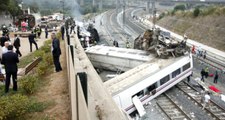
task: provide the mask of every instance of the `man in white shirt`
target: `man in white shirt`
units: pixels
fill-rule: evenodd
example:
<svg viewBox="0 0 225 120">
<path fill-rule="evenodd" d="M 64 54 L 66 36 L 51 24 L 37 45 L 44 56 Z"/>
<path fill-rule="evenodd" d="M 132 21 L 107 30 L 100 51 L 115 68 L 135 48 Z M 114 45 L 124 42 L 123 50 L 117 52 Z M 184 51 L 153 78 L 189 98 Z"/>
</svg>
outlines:
<svg viewBox="0 0 225 120">
<path fill-rule="evenodd" d="M 204 110 L 207 104 L 209 105 L 209 109 L 210 107 L 210 99 L 209 92 L 207 92 L 204 97 L 204 101 L 202 110 Z"/>
<path fill-rule="evenodd" d="M 5 42 L 4 45 L 4 47 L 2 47 L 2 54 L 9 52 L 8 51 L 8 47 L 10 43 L 9 42 Z"/>
</svg>

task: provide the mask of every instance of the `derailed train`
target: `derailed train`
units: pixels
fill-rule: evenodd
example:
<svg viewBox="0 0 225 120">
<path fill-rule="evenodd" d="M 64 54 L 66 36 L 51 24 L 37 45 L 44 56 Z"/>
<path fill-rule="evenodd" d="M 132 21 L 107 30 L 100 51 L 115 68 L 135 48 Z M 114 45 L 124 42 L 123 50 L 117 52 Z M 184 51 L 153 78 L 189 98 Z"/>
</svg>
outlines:
<svg viewBox="0 0 225 120">
<path fill-rule="evenodd" d="M 139 49 L 147 51 L 154 51 L 153 54 L 156 53 L 154 57 L 149 61 L 126 72 L 104 83 L 108 89 L 118 106 L 129 114 L 133 113 L 136 110 L 138 110 L 137 104 L 141 105 L 135 102 L 134 98 L 139 98 L 138 99 L 141 104 L 145 104 L 159 95 L 172 87 L 192 74 L 193 63 L 192 56 L 185 44 L 185 41 L 181 42 L 180 43 L 169 39 L 164 35 L 158 34 L 154 35 L 153 31 L 147 31 L 141 36 L 135 40 L 135 45 L 136 49 Z M 162 58 L 168 58 L 166 59 L 160 59 Z"/>
<path fill-rule="evenodd" d="M 148 102 L 175 85 L 192 74 L 193 63 L 191 54 L 186 54 L 186 55 L 179 57 L 174 58 L 174 57 L 167 59 L 160 59 L 156 60 L 155 57 L 150 63 L 148 62 L 143 64 L 124 73 L 119 76 L 112 79 L 104 83 L 106 87 L 110 92 L 113 98 L 119 107 L 126 111 L 126 113 L 130 114 L 136 110 L 138 110 L 137 109 L 133 100 L 134 97 L 137 96 L 141 103 L 144 104 Z"/>
</svg>

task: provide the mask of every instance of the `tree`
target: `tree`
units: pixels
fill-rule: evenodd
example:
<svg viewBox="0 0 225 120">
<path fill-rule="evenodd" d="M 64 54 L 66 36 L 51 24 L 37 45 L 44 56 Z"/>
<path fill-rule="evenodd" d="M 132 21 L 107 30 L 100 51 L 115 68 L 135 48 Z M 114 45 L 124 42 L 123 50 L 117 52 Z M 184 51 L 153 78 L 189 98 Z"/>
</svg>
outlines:
<svg viewBox="0 0 225 120">
<path fill-rule="evenodd" d="M 7 8 L 9 0 L 0 0 L 0 13 L 3 12 L 7 11 L 8 7 Z"/>
<path fill-rule="evenodd" d="M 14 22 L 15 18 L 15 17 L 22 14 L 22 10 L 21 9 L 18 5 L 17 1 L 13 0 L 9 0 L 8 5 L 7 11 L 9 12 L 13 19 Z"/>
</svg>

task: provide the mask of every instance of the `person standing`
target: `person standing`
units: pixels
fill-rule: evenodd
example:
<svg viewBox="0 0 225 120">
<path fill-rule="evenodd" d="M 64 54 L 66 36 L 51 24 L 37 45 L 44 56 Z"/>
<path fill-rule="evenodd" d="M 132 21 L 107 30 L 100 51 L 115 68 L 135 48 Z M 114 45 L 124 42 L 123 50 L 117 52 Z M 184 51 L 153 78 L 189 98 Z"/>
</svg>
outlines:
<svg viewBox="0 0 225 120">
<path fill-rule="evenodd" d="M 5 43 L 4 41 L 4 46 L 2 48 L 2 54 L 4 54 L 8 52 L 8 47 L 10 44 L 7 40 Z"/>
<path fill-rule="evenodd" d="M 62 40 L 64 40 L 64 36 L 65 30 L 64 26 L 65 25 L 61 26 L 61 30 Z"/>
<path fill-rule="evenodd" d="M 40 38 L 42 30 L 40 26 L 38 24 L 37 29 L 38 38 Z"/>
<path fill-rule="evenodd" d="M 6 36 L 2 36 L 0 39 L 1 45 L 3 48 L 5 44 L 3 44 L 7 41 Z"/>
<path fill-rule="evenodd" d="M 70 28 L 70 33 L 71 35 L 74 30 L 75 26 L 75 24 L 72 24 Z"/>
<path fill-rule="evenodd" d="M 193 45 L 192 48 L 192 54 L 193 54 L 197 53 L 195 51 L 195 45 Z"/>
<path fill-rule="evenodd" d="M 210 95 L 209 97 L 210 93 L 208 92 L 207 92 L 204 97 L 204 101 L 202 110 L 204 110 L 207 105 L 209 105 L 209 109 L 210 107 Z"/>
<path fill-rule="evenodd" d="M 130 48 L 130 43 L 127 39 L 126 44 L 126 48 Z"/>
<path fill-rule="evenodd" d="M 205 77 L 208 78 L 209 74 L 209 70 L 207 66 L 205 69 Z"/>
<path fill-rule="evenodd" d="M 13 85 L 13 90 L 16 91 L 17 91 L 17 73 L 18 69 L 17 64 L 19 61 L 18 55 L 17 54 L 13 52 L 13 47 L 14 46 L 10 45 L 8 47 L 8 52 L 4 54 L 3 53 L 1 64 L 3 64 L 5 66 L 6 76 L 5 90 L 5 94 L 6 93 L 9 91 L 10 79 L 12 75 Z"/>
<path fill-rule="evenodd" d="M 20 39 L 17 35 L 16 33 L 15 35 L 15 39 L 13 44 L 16 50 L 16 52 L 19 56 L 20 58 L 22 55 L 19 49 L 20 45 Z"/>
<path fill-rule="evenodd" d="M 207 55 L 206 49 L 203 54 L 203 59 L 206 59 L 206 53 Z"/>
<path fill-rule="evenodd" d="M 30 52 L 32 52 L 32 44 L 35 44 L 36 48 L 36 50 L 38 50 L 38 46 L 35 40 L 36 36 L 37 35 L 33 34 L 33 30 L 30 35 L 29 34 L 28 38 L 30 45 Z"/>
<path fill-rule="evenodd" d="M 217 83 L 218 79 L 219 75 L 218 77 L 218 72 L 216 70 L 214 78 L 214 83 Z"/>
<path fill-rule="evenodd" d="M 117 41 L 115 39 L 113 42 L 113 46 L 115 47 L 119 47 L 119 45 Z"/>
<path fill-rule="evenodd" d="M 45 37 L 47 40 L 48 36 L 48 26 L 46 24 L 45 29 Z"/>
<path fill-rule="evenodd" d="M 204 83 L 205 70 L 203 68 L 201 71 L 201 79 Z"/>
<path fill-rule="evenodd" d="M 61 65 L 59 59 L 61 54 L 60 43 L 59 39 L 56 38 L 56 34 L 54 33 L 53 32 L 51 36 L 52 40 L 52 50 L 53 60 L 55 67 L 55 71 L 58 72 L 62 70 Z"/>
</svg>

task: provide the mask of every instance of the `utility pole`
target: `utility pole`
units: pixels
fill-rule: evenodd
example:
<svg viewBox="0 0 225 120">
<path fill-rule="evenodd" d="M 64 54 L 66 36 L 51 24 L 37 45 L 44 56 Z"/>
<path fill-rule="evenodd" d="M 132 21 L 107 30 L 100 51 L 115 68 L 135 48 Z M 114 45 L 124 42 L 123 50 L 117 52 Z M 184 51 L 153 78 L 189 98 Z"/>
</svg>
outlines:
<svg viewBox="0 0 225 120">
<path fill-rule="evenodd" d="M 155 4 L 155 0 L 152 0 L 151 4 L 152 2 L 152 11 L 153 25 L 153 29 L 155 29 L 156 19 L 156 11 Z"/>
<path fill-rule="evenodd" d="M 62 9 L 63 19 L 63 21 L 65 17 L 64 16 L 64 0 L 60 0 L 60 1 L 62 4 Z"/>
<path fill-rule="evenodd" d="M 102 11 L 103 7 L 103 0 L 100 0 L 99 6 L 99 10 Z"/>
<path fill-rule="evenodd" d="M 151 13 L 150 12 L 150 0 L 147 0 L 146 9 L 147 14 Z"/>
<path fill-rule="evenodd" d="M 95 7 L 96 5 L 96 0 L 93 0 L 92 2 L 92 6 Z"/>
<path fill-rule="evenodd" d="M 118 13 L 119 4 L 119 0 L 116 0 L 116 13 Z"/>
<path fill-rule="evenodd" d="M 125 26 L 125 16 L 126 18 L 125 13 L 125 0 L 124 0 L 123 5 L 123 29 Z"/>
</svg>

